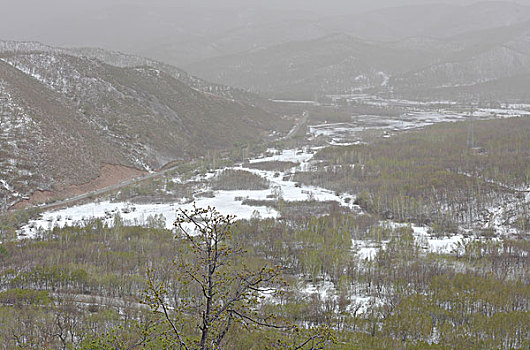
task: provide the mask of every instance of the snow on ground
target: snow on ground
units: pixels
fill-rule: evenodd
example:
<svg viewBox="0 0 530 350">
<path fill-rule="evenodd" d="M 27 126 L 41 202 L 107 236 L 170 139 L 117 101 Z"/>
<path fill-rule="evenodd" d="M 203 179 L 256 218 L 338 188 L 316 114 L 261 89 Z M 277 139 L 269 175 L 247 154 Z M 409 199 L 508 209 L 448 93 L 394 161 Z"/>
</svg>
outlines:
<svg viewBox="0 0 530 350">
<path fill-rule="evenodd" d="M 308 283 L 302 286 L 299 286 L 298 290 L 301 295 L 310 296 L 316 294 L 319 296 L 320 300 L 324 301 L 329 298 L 336 297 L 336 289 L 334 285 L 331 281 L 322 281 L 318 283 Z"/>
<path fill-rule="evenodd" d="M 513 108 L 502 109 L 500 108 L 481 108 L 473 112 L 473 116 L 486 118 L 491 117 L 501 118 L 502 117 L 513 117 L 530 116 L 530 111 L 528 110 Z"/>
<path fill-rule="evenodd" d="M 358 103 L 362 103 L 367 105 L 382 106 L 403 106 L 407 107 L 412 106 L 453 106 L 459 104 L 454 101 L 430 101 L 426 102 L 422 101 L 416 101 L 401 99 L 389 99 L 367 94 L 363 93 L 354 93 L 352 94 L 328 95 L 327 97 L 331 98 L 335 102 L 338 100 L 345 100 Z M 357 78 L 362 78 L 362 76 L 358 76 Z"/>
<path fill-rule="evenodd" d="M 0 183 L 7 191 L 12 192 L 13 192 L 13 190 L 12 186 L 9 185 L 5 180 L 1 179 L 0 178 Z"/>
<path fill-rule="evenodd" d="M 390 76 L 386 74 L 387 73 L 380 71 L 382 72 L 378 72 L 378 75 L 383 78 L 383 83 L 382 81 L 381 86 L 387 86 L 389 81 L 390 81 Z"/>
<path fill-rule="evenodd" d="M 441 122 L 446 122 L 462 120 L 467 117 L 458 114 L 446 112 L 411 112 L 398 118 L 387 118 L 375 115 L 368 115 L 352 116 L 351 122 L 335 123 L 328 123 L 313 125 L 310 126 L 310 133 L 316 136 L 326 136 L 332 138 L 332 143 L 348 143 L 358 141 L 361 132 L 370 130 L 393 131 L 401 131 L 421 128 Z"/>
<path fill-rule="evenodd" d="M 452 236 L 439 237 L 435 237 L 430 234 L 431 228 L 427 226 L 420 226 L 403 223 L 399 223 L 391 221 L 382 221 L 379 225 L 395 228 L 410 226 L 412 228 L 414 237 L 416 241 L 425 251 L 430 252 L 444 254 L 449 254 L 453 253 L 458 244 L 464 240 L 464 235 L 460 234 L 456 234 Z M 369 240 L 360 240 L 352 239 L 352 251 L 356 253 L 357 257 L 361 260 L 373 260 L 376 256 L 380 249 L 385 249 L 389 241 L 385 241 L 377 242 Z"/>
<path fill-rule="evenodd" d="M 298 171 L 310 171 L 313 166 L 311 162 L 315 152 L 320 148 L 305 148 L 296 150 L 285 150 L 269 157 L 254 159 L 250 161 L 250 164 L 261 162 L 280 161 L 297 163 L 298 165 L 284 172 L 262 170 L 249 168 L 244 165 L 240 166 L 239 169 L 251 172 L 269 180 L 273 189 L 276 188 L 281 190 L 281 197 L 286 201 L 302 201 L 306 200 L 329 201 L 337 201 L 343 206 L 353 209 L 358 209 L 358 207 L 353 205 L 354 196 L 347 194 L 338 194 L 330 190 L 314 186 L 309 186 L 293 182 L 289 179 L 285 179 L 286 175 L 294 174 Z"/>
<path fill-rule="evenodd" d="M 134 204 L 122 202 L 113 203 L 108 201 L 90 203 L 63 209 L 43 213 L 40 219 L 30 221 L 28 225 L 24 226 L 19 234 L 24 238 L 33 238 L 40 229 L 46 230 L 55 227 L 61 227 L 77 225 L 83 225 L 95 218 L 101 219 L 109 226 L 113 225 L 114 219 L 117 213 L 125 225 L 144 225 L 152 218 L 162 215 L 165 220 L 166 228 L 172 229 L 179 209 L 193 209 L 192 203 L 160 204 Z M 230 191 L 222 191 L 214 198 L 200 198 L 196 200 L 197 207 L 215 207 L 222 215 L 235 215 L 240 219 L 250 219 L 254 211 L 258 211 L 262 217 L 277 217 L 277 211 L 267 207 L 251 207 L 241 205 L 240 201 L 236 201 L 237 193 L 227 193 Z"/>
<path fill-rule="evenodd" d="M 526 194 L 524 199 L 517 198 L 495 207 L 488 208 L 487 213 L 489 217 L 485 223 L 484 229 L 493 228 L 497 231 L 496 232 L 502 235 L 514 235 L 518 232 L 516 228 L 506 224 L 509 223 L 513 224 L 516 219 L 516 215 L 514 214 L 519 212 L 521 206 L 530 207 L 530 189 L 526 189 Z"/>
<path fill-rule="evenodd" d="M 315 101 L 294 100 L 273 100 L 271 101 L 277 103 L 296 104 L 303 104 L 319 106 L 321 104 Z"/>
<path fill-rule="evenodd" d="M 224 215 L 229 214 L 236 215 L 236 219 L 249 219 L 258 213 L 260 218 L 278 217 L 279 213 L 268 206 L 250 206 L 242 204 L 245 199 L 266 200 L 281 198 L 286 201 L 303 201 L 307 200 L 328 201 L 336 201 L 342 205 L 354 210 L 360 210 L 353 203 L 354 195 L 346 194 L 338 194 L 323 188 L 295 183 L 290 176 L 299 171 L 312 171 L 312 158 L 318 148 L 305 147 L 280 151 L 273 149 L 267 150 L 266 156 L 252 159 L 247 163 L 230 168 L 248 171 L 267 179 L 271 185 L 268 190 L 228 191 L 215 191 L 212 198 L 202 197 L 196 194 L 204 191 L 204 187 L 197 191 L 194 199 L 198 207 L 214 207 Z M 80 205 L 75 207 L 46 212 L 39 219 L 30 221 L 21 231 L 21 237 L 34 237 L 38 230 L 83 223 L 92 218 L 105 219 L 107 224 L 112 224 L 114 215 L 119 212 L 126 225 L 145 224 L 150 216 L 161 215 L 165 218 L 166 228 L 172 228 L 178 208 L 190 209 L 193 205 L 189 203 L 163 204 L 137 204 L 133 205 L 124 202 L 116 203 L 107 201 Z M 439 122 L 460 120 L 467 117 L 448 112 L 411 112 L 399 119 L 391 119 L 374 116 L 360 116 L 352 118 L 352 123 L 324 124 L 310 126 L 310 131 L 315 135 L 324 135 L 332 137 L 335 143 L 354 141 L 359 132 L 367 129 L 404 130 L 421 127 Z M 412 226 L 416 238 L 423 242 L 427 250 L 435 252 L 450 253 L 457 242 L 464 238 L 460 235 L 442 238 L 429 236 L 428 227 Z M 378 249 L 384 248 L 384 244 L 379 247 L 368 241 L 353 241 L 354 248 L 361 259 L 373 259 Z M 273 161 L 292 162 L 298 165 L 285 171 L 272 171 L 249 168 L 248 164 Z M 199 175 L 189 180 L 206 183 L 225 169 L 219 170 Z M 498 110 L 489 109 L 477 112 L 482 113 L 484 118 L 492 118 Z M 501 218 L 501 211 L 497 211 L 490 223 L 496 226 Z M 502 110 L 507 116 L 524 112 L 520 110 Z"/>
<path fill-rule="evenodd" d="M 379 250 L 383 247 L 380 244 L 366 240 L 358 240 L 352 239 L 352 249 L 357 255 L 361 260 L 373 260 L 377 254 Z"/>
<path fill-rule="evenodd" d="M 296 290 L 302 296 L 308 298 L 316 296 L 320 302 L 324 302 L 328 300 L 335 300 L 339 297 L 339 292 L 333 282 L 325 280 L 316 283 L 304 282 L 300 282 Z M 380 306 L 384 304 L 383 300 L 376 297 L 352 292 L 349 296 L 350 301 L 347 307 L 347 311 L 354 313 L 358 315 L 365 313 L 373 306 Z M 303 276 L 301 276 L 298 281 L 303 281 Z"/>
<path fill-rule="evenodd" d="M 510 104 L 506 106 L 508 107 L 506 108 L 511 109 L 515 109 L 524 110 L 530 112 L 530 104 Z"/>
<path fill-rule="evenodd" d="M 410 226 L 413 230 L 413 234 L 416 240 L 424 249 L 428 251 L 433 252 L 444 254 L 450 254 L 456 246 L 456 244 L 464 239 L 464 236 L 461 234 L 456 234 L 451 236 L 439 237 L 434 237 L 430 234 L 431 230 L 430 226 L 418 226 L 414 224 L 398 223 L 390 221 L 383 222 L 384 224 L 395 228 L 402 227 Z"/>
<path fill-rule="evenodd" d="M 214 207 L 223 215 L 235 215 L 237 219 L 249 219 L 258 213 L 261 218 L 279 217 L 279 212 L 267 206 L 249 206 L 242 203 L 244 199 L 263 200 L 280 197 L 286 201 L 302 201 L 310 199 L 320 201 L 336 201 L 345 206 L 352 208 L 352 196 L 344 195 L 338 195 L 331 191 L 317 187 L 300 185 L 284 177 L 298 170 L 310 168 L 310 162 L 314 154 L 314 150 L 307 148 L 295 150 L 285 150 L 281 152 L 274 150 L 268 150 L 275 155 L 250 160 L 250 164 L 267 161 L 290 161 L 299 165 L 284 172 L 260 170 L 248 168 L 243 165 L 230 168 L 248 171 L 263 177 L 270 181 L 271 185 L 269 189 L 261 190 L 215 191 L 213 198 L 194 196 L 196 207 Z M 104 219 L 106 224 L 113 225 L 114 217 L 118 212 L 125 225 L 143 225 L 148 222 L 148 218 L 163 215 L 167 228 L 171 229 L 176 218 L 178 209 L 192 209 L 192 203 L 160 204 L 132 204 L 124 202 L 117 202 L 104 201 L 85 204 L 69 208 L 45 212 L 39 219 L 32 220 L 18 232 L 21 238 L 32 238 L 41 230 L 83 224 L 94 218 Z M 191 181 L 205 181 L 213 178 L 227 168 L 194 177 Z M 201 188 L 198 192 L 202 192 L 205 188 Z"/>
<path fill-rule="evenodd" d="M 475 109 L 471 114 L 456 113 L 455 111 L 440 109 L 436 111 L 422 111 L 418 110 L 412 111 L 403 115 L 398 118 L 390 118 L 374 115 L 368 115 L 352 116 L 350 122 L 316 124 L 309 127 L 310 132 L 314 137 L 323 136 L 332 138 L 332 144 L 349 144 L 353 142 L 360 142 L 359 135 L 362 131 L 375 130 L 379 130 L 388 132 L 392 131 L 396 132 L 422 128 L 442 122 L 453 122 L 465 120 L 472 117 L 483 120 L 498 118 L 508 118 L 515 117 L 530 116 L 530 111 L 522 109 L 515 109 L 509 108 L 505 109 L 483 108 Z M 411 101 L 402 101 L 408 103 Z M 387 133 L 385 136 L 390 137 Z"/>
<path fill-rule="evenodd" d="M 273 149 L 268 149 L 267 153 L 273 154 L 267 157 L 251 159 L 249 162 L 250 164 L 262 162 L 267 162 L 278 161 L 300 163 L 305 163 L 309 161 L 314 156 L 314 152 L 318 149 L 316 148 L 305 147 L 300 149 L 292 149 L 280 151 Z"/>
<path fill-rule="evenodd" d="M 461 242 L 465 237 L 461 234 L 457 234 L 452 236 L 440 237 L 434 237 L 429 234 L 430 228 L 425 226 L 421 226 L 411 225 L 414 232 L 415 239 L 430 252 L 445 254 L 449 254 L 453 252 L 459 242 Z"/>
<path fill-rule="evenodd" d="M 351 301 L 347 307 L 347 311 L 354 313 L 357 315 L 361 315 L 366 313 L 370 309 L 375 306 L 381 306 L 385 304 L 382 299 L 371 296 L 363 296 L 353 294 L 355 295 L 350 296 Z"/>
</svg>

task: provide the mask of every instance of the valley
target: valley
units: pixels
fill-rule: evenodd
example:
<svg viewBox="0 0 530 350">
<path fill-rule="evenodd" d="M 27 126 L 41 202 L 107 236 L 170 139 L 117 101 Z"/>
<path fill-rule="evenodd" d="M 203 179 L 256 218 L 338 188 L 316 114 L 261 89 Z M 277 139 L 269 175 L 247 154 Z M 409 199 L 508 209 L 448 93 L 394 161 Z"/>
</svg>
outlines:
<svg viewBox="0 0 530 350">
<path fill-rule="evenodd" d="M 97 0 L 82 3 L 54 0 L 4 6 L 0 12 L 0 349 L 163 350 L 373 350 L 530 349 L 530 24 L 530 7 L 524 1 L 430 0 L 311 1 L 195 0 L 190 2 Z"/>
<path fill-rule="evenodd" d="M 526 307 L 527 252 L 530 196 L 528 185 L 528 140 L 530 109 L 523 105 L 509 105 L 499 108 L 475 107 L 471 109 L 452 103 L 434 103 L 435 107 L 416 102 L 365 98 L 363 106 L 339 106 L 339 99 L 330 105 L 309 107 L 307 103 L 279 102 L 287 109 L 307 110 L 290 132 L 270 143 L 233 150 L 231 155 L 208 157 L 173 167 L 81 199 L 81 204 L 34 213 L 13 232 L 15 240 L 2 240 L 4 264 L 0 286 L 14 288 L 0 294 L 0 301 L 18 300 L 25 306 L 15 315 L 2 314 L 8 329 L 18 324 L 17 318 L 35 305 L 47 305 L 46 298 L 60 301 L 49 307 L 38 307 L 37 325 L 49 318 L 51 313 L 78 320 L 70 329 L 80 347 L 90 343 L 110 340 L 84 327 L 89 324 L 88 311 L 100 319 L 92 325 L 103 335 L 108 325 L 126 327 L 127 343 L 139 341 L 137 329 L 118 315 L 134 316 L 142 326 L 151 323 L 150 311 L 142 301 L 144 266 L 149 260 L 160 279 L 172 268 L 174 241 L 180 231 L 173 226 L 182 211 L 215 206 L 221 215 L 236 215 L 235 244 L 250 249 L 252 260 L 282 264 L 286 282 L 266 288 L 259 306 L 280 313 L 290 309 L 288 319 L 303 319 L 314 324 L 331 322 L 340 340 L 361 349 L 371 340 L 375 349 L 381 341 L 395 347 L 394 326 L 405 327 L 402 333 L 420 338 L 407 341 L 426 346 L 436 331 L 445 336 L 457 331 L 472 342 L 467 329 L 483 330 L 474 318 L 470 327 L 455 326 L 443 331 L 444 317 L 457 321 L 462 316 L 443 307 L 427 306 L 438 302 L 456 305 L 460 302 L 442 286 L 468 294 L 470 300 L 487 303 L 496 310 L 515 307 L 516 311 L 506 311 L 505 323 L 514 331 L 503 339 L 514 344 L 526 344 L 519 315 Z M 275 340 L 279 333 L 266 331 L 241 331 L 229 334 L 229 340 L 243 345 L 257 336 Z M 352 109 L 377 108 L 381 115 L 369 114 L 348 115 Z M 160 341 L 154 332 L 143 340 L 152 347 Z M 19 270 L 17 260 L 25 255 L 30 268 Z M 423 328 L 409 328 L 422 316 L 428 322 Z M 24 327 L 18 331 L 39 340 L 39 334 Z M 375 341 L 369 331 L 380 324 L 379 340 Z M 410 304 L 410 319 L 395 319 L 404 311 Z M 492 300 L 488 290 L 503 294 L 504 300 Z M 399 160 L 417 153 L 419 162 Z M 29 286 L 43 295 L 23 294 Z M 502 344 L 492 338 L 485 339 L 488 344 Z M 453 340 L 442 340 L 446 344 L 460 344 Z M 79 264 L 69 264 L 74 255 Z M 403 175 L 403 166 L 412 173 Z M 18 249 L 30 252 L 19 256 Z M 454 160 L 456 153 L 465 158 Z M 314 333 L 326 339 L 326 333 Z M 0 313 L 10 309 L 5 305 Z"/>
<path fill-rule="evenodd" d="M 453 103 L 432 103 L 437 105 L 435 110 L 427 104 L 401 100 L 385 100 L 364 97 L 363 103 L 368 105 L 405 107 L 406 113 L 397 117 L 385 117 L 374 115 L 352 115 L 350 121 L 323 123 L 306 117 L 288 134 L 296 139 L 296 148 L 289 148 L 289 140 L 285 138 L 278 139 L 275 149 L 270 147 L 253 158 L 245 158 L 234 164 L 215 168 L 215 160 L 204 172 L 198 168 L 187 174 L 179 174 L 176 167 L 128 181 L 119 185 L 73 198 L 72 201 L 86 200 L 90 197 L 101 197 L 96 201 L 63 209 L 42 212 L 39 219 L 32 220 L 17 232 L 20 239 L 40 237 L 43 231 L 58 227 L 86 225 L 100 219 L 106 225 L 112 226 L 117 216 L 123 225 L 144 226 L 156 220 L 161 226 L 171 230 L 179 209 L 191 209 L 194 205 L 201 207 L 214 207 L 225 215 L 231 214 L 242 220 L 273 218 L 280 219 L 291 210 L 280 209 L 278 205 L 308 210 L 305 215 L 315 215 L 324 208 L 321 215 L 326 215 L 326 208 L 332 203 L 346 212 L 363 213 L 358 200 L 362 190 L 337 189 L 331 176 L 329 182 L 325 178 L 316 185 L 312 184 L 322 171 L 338 173 L 344 170 L 344 166 L 354 169 L 359 166 L 354 163 L 343 165 L 329 163 L 330 159 L 315 156 L 333 147 L 345 148 L 369 144 L 380 139 L 389 139 L 397 134 L 413 132 L 440 123 L 456 123 L 468 131 L 471 124 L 489 120 L 518 119 L 527 131 L 527 121 L 530 116 L 530 109 L 516 105 L 499 108 L 475 108 L 469 111 Z M 440 249 L 449 252 L 469 234 L 470 228 L 489 229 L 498 234 L 509 235 L 521 232 L 506 223 L 513 222 L 518 214 L 505 208 L 518 204 L 520 197 L 513 197 L 486 208 L 486 221 L 480 222 L 474 219 L 466 226 L 462 221 L 461 228 L 444 238 L 426 234 L 433 231 L 432 227 L 413 221 L 413 231 L 418 234 L 416 238 L 426 240 L 430 249 Z M 490 180 L 511 190 L 521 192 L 523 196 L 522 207 L 528 207 L 530 198 L 529 189 L 522 186 L 515 190 L 510 186 Z M 134 196 L 134 186 L 142 187 L 142 182 L 148 182 L 155 177 L 150 192 L 140 196 Z M 225 187 L 216 184 L 227 180 L 222 177 L 231 172 L 230 176 L 239 179 L 233 186 Z M 355 244 L 363 250 L 374 244 L 357 240 Z M 234 161 L 227 157 L 217 163 L 229 164 Z M 67 204 L 67 200 L 50 206 L 63 206 Z M 176 186 L 186 187 L 185 191 L 172 189 Z M 360 96 L 351 96 L 351 100 L 358 100 Z M 372 247 L 370 257 L 377 252 Z M 464 173 L 473 180 L 475 175 Z M 253 188 L 255 182 L 264 184 Z M 300 128 L 305 124 L 305 131 L 301 133 Z M 46 206 L 40 205 L 41 210 L 46 210 Z M 388 221 L 392 226 L 398 222 Z M 127 194 L 132 197 L 126 202 Z M 305 180 L 306 176 L 313 180 Z"/>
</svg>

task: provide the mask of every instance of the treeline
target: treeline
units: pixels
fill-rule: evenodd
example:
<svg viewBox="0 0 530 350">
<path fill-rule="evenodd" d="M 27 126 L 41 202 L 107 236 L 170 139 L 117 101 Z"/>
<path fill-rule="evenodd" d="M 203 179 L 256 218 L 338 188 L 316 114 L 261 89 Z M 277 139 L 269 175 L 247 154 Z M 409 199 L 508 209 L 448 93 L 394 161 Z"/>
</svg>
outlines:
<svg viewBox="0 0 530 350">
<path fill-rule="evenodd" d="M 5 213 L 0 215 L 0 241 L 12 239 L 16 237 L 17 231 L 31 219 L 37 218 L 41 212 L 40 208 L 32 207 L 30 208 L 17 210 L 10 212 Z"/>
<path fill-rule="evenodd" d="M 7 242 L 0 246 L 2 266 L 0 270 L 0 290 L 15 288 L 33 289 L 59 293 L 65 291 L 82 294 L 121 298 L 128 296 L 140 295 L 145 286 L 144 281 L 145 268 L 150 260 L 156 260 L 158 265 L 165 266 L 171 264 L 171 258 L 174 254 L 174 244 L 170 231 L 152 228 L 118 226 L 111 228 L 105 227 L 99 219 L 83 228 L 71 227 L 45 232 L 41 240 L 33 241 L 26 241 L 22 244 Z"/>
<path fill-rule="evenodd" d="M 225 169 L 218 174 L 212 181 L 212 188 L 215 190 L 225 190 L 229 191 L 240 190 L 265 190 L 269 188 L 270 184 L 268 180 L 258 175 L 245 170 L 235 169 Z"/>
</svg>

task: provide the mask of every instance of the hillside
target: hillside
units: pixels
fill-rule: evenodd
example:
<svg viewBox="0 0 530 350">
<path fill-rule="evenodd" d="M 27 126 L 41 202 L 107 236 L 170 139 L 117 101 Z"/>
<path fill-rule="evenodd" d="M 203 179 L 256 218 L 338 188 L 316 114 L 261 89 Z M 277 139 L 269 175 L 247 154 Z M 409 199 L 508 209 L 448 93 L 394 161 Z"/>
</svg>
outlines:
<svg viewBox="0 0 530 350">
<path fill-rule="evenodd" d="M 112 66 L 127 68 L 141 66 L 149 66 L 163 71 L 193 88 L 203 92 L 261 107 L 270 107 L 268 101 L 243 89 L 238 89 L 233 87 L 220 84 L 215 84 L 191 75 L 185 71 L 172 65 L 141 56 L 127 54 L 117 51 L 91 47 L 69 48 L 63 48 L 55 47 L 32 41 L 22 41 L 0 40 L 0 52 L 10 53 L 44 52 L 48 53 L 63 54 L 76 57 L 96 59 Z"/>
<path fill-rule="evenodd" d="M 100 168 L 104 163 L 113 164 L 126 164 L 124 155 L 117 149 L 110 147 L 109 143 L 94 132 L 90 120 L 84 115 L 76 110 L 74 105 L 63 97 L 38 83 L 34 79 L 3 62 L 0 62 L 0 99 L 2 106 L 0 115 L 1 121 L 1 175 L 3 188 L 0 188 L 3 206 L 9 206 L 20 199 L 25 198 L 35 190 L 48 190 L 59 184 L 70 185 L 74 179 L 78 183 L 85 183 L 98 176 Z"/>
<path fill-rule="evenodd" d="M 442 100 L 453 100 L 457 99 L 465 101 L 478 101 L 494 105 L 498 105 L 500 101 L 507 103 L 521 103 L 530 99 L 530 92 L 527 87 L 530 86 L 530 74 L 522 74 L 471 85 L 469 86 L 432 88 L 420 90 L 413 90 L 409 91 L 407 96 L 411 98 L 416 98 L 425 100 L 434 98 Z"/>
<path fill-rule="evenodd" d="M 93 58 L 65 53 L 60 50 L 34 51 L 19 47 L 0 54 L 0 83 L 2 107 L 2 169 L 0 175 L 3 207 L 9 206 L 40 191 L 48 191 L 44 197 L 49 198 L 72 186 L 96 182 L 95 186 L 109 183 L 104 179 L 95 180 L 101 175 L 107 173 L 116 181 L 150 170 L 159 168 L 171 161 L 199 156 L 210 150 L 226 149 L 237 143 L 255 141 L 288 124 L 274 115 L 234 99 L 200 91 L 190 84 L 191 76 L 181 73 L 188 79 L 178 80 L 177 75 L 149 66 L 114 66 Z"/>
</svg>

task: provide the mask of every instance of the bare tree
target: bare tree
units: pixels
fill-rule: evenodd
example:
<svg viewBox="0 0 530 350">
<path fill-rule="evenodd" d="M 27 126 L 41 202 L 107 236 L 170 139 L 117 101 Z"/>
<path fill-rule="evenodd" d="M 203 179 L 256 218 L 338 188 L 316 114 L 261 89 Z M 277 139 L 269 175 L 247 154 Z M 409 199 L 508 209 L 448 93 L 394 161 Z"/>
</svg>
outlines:
<svg viewBox="0 0 530 350">
<path fill-rule="evenodd" d="M 258 268 L 249 268 L 243 258 L 244 250 L 232 243 L 233 216 L 224 216 L 210 206 L 206 209 L 196 208 L 192 210 L 180 210 L 175 225 L 177 232 L 176 238 L 182 246 L 173 263 L 175 281 L 158 281 L 153 270 L 148 270 L 148 287 L 146 291 L 146 301 L 152 309 L 163 314 L 172 331 L 177 346 L 182 349 L 215 349 L 220 347 L 231 328 L 237 323 L 246 327 L 262 326 L 283 329 L 293 328 L 287 324 L 279 324 L 273 316 L 260 313 L 258 307 L 260 299 L 267 293 L 274 293 L 273 284 L 279 277 L 279 267 L 262 266 Z"/>
</svg>

